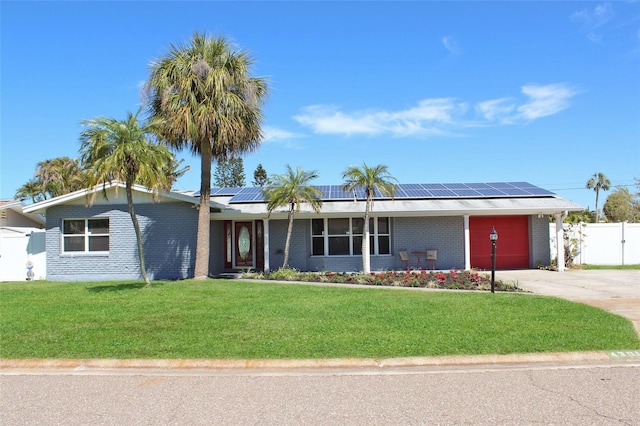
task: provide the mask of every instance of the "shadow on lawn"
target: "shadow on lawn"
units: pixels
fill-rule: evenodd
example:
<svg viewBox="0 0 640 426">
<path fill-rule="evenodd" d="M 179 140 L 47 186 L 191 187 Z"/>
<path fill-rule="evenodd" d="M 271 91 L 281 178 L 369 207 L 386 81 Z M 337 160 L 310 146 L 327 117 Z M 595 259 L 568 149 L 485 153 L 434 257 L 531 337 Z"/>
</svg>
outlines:
<svg viewBox="0 0 640 426">
<path fill-rule="evenodd" d="M 107 285 L 103 285 L 92 287 L 88 287 L 87 291 L 96 293 L 105 292 L 125 291 L 130 290 L 142 289 L 146 288 L 144 282 L 135 282 L 131 283 L 122 283 Z M 162 284 L 159 283 L 152 283 L 151 289 Z"/>
</svg>

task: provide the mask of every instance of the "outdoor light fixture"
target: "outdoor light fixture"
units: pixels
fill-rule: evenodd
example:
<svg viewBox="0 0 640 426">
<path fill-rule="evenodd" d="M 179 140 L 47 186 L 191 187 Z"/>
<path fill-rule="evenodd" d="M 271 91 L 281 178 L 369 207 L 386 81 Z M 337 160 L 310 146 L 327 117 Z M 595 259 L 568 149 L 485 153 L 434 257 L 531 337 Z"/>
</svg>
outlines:
<svg viewBox="0 0 640 426">
<path fill-rule="evenodd" d="M 495 289 L 495 280 L 496 258 L 496 242 L 498 239 L 498 234 L 494 226 L 490 234 L 490 238 L 492 245 L 492 252 L 491 256 L 492 262 L 491 287 L 491 292 L 494 293 Z"/>
</svg>

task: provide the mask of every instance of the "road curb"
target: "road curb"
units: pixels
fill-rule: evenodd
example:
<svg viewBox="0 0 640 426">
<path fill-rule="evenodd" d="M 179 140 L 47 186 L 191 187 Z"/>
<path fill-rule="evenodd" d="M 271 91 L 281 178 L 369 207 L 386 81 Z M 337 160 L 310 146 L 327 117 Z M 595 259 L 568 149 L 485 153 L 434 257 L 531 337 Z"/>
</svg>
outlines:
<svg viewBox="0 0 640 426">
<path fill-rule="evenodd" d="M 637 361 L 640 357 L 640 351 L 606 351 L 554 353 L 483 355 L 392 358 L 384 359 L 359 358 L 319 359 L 263 359 L 235 360 L 213 359 L 0 359 L 0 370 L 64 370 L 105 369 L 200 369 L 220 370 L 235 369 L 284 369 L 355 368 L 378 368 L 456 366 L 507 364 L 553 363 L 558 364 L 582 362 Z"/>
</svg>

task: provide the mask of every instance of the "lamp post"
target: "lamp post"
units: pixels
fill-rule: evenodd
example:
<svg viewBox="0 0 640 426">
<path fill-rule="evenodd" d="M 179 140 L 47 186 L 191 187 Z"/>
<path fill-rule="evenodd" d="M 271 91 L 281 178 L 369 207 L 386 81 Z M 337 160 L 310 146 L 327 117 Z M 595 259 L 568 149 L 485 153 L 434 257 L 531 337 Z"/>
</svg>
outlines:
<svg viewBox="0 0 640 426">
<path fill-rule="evenodd" d="M 496 242 L 498 239 L 498 234 L 495 229 L 494 226 L 490 234 L 490 238 L 492 245 L 492 252 L 491 256 L 492 262 L 491 287 L 491 292 L 494 293 L 495 285 L 495 281 L 496 259 Z"/>
</svg>

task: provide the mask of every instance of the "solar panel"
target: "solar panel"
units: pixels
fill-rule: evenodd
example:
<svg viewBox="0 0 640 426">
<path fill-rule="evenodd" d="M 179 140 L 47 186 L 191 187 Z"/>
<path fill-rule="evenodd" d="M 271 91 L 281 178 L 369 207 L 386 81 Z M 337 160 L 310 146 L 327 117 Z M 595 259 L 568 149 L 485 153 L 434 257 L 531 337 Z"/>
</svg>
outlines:
<svg viewBox="0 0 640 426">
<path fill-rule="evenodd" d="M 337 185 L 332 185 L 331 188 L 331 192 L 330 199 L 348 199 L 353 198 L 353 193 L 345 191 L 341 186 Z"/>
<path fill-rule="evenodd" d="M 442 184 L 421 184 L 422 188 L 429 190 L 436 189 L 446 189 L 446 187 Z"/>
<path fill-rule="evenodd" d="M 472 189 L 457 189 L 454 191 L 457 197 L 476 198 L 480 197 L 481 196 L 480 192 L 477 191 Z"/>
<path fill-rule="evenodd" d="M 492 182 L 488 183 L 451 183 L 401 184 L 396 185 L 395 199 L 419 199 L 442 198 L 494 198 L 544 196 L 555 195 L 549 191 L 526 182 Z M 232 195 L 230 202 L 263 202 L 264 198 L 260 187 L 250 187 L 246 188 L 212 188 L 211 194 L 217 196 Z M 341 201 L 354 199 L 361 200 L 365 199 L 365 191 L 363 187 L 358 187 L 353 191 L 345 191 L 342 185 L 320 185 L 315 187 L 322 192 L 321 199 L 327 201 Z M 376 187 L 375 199 L 387 199 L 390 197 L 384 196 Z"/>
<path fill-rule="evenodd" d="M 430 192 L 432 193 L 434 197 L 456 197 L 456 195 L 453 191 L 445 189 L 432 189 Z"/>
<path fill-rule="evenodd" d="M 458 190 L 465 190 L 469 188 L 464 184 L 460 183 L 446 183 L 448 184 L 444 184 L 444 185 L 447 189 Z"/>
</svg>

